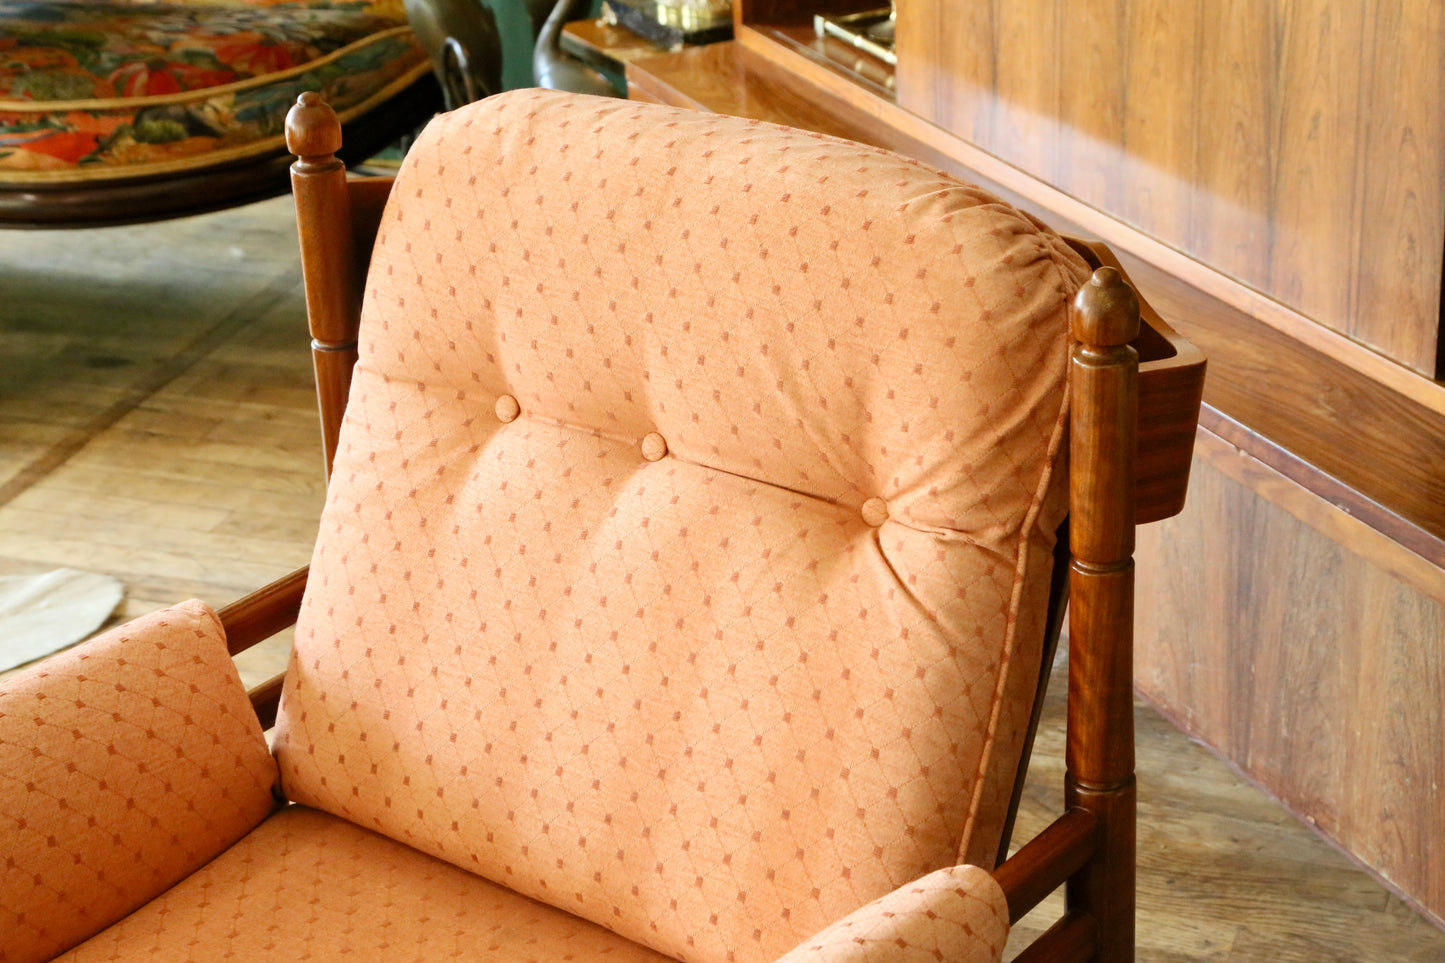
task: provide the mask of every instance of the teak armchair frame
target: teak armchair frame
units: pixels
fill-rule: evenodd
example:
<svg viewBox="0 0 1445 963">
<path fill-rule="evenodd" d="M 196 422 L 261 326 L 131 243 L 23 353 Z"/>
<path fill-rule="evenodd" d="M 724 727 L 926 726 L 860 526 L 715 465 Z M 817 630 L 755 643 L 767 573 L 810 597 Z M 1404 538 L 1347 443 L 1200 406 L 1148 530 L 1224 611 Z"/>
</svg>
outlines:
<svg viewBox="0 0 1445 963">
<path fill-rule="evenodd" d="M 992 872 L 1007 897 L 1011 923 L 1017 921 L 1055 889 L 1065 887 L 1066 914 L 1017 958 L 1022 961 L 1122 961 L 1133 960 L 1135 904 L 1135 794 L 1132 683 L 1132 637 L 1134 525 L 1175 515 L 1183 505 L 1202 386 L 1205 359 L 1137 298 L 1112 254 L 1100 244 L 1070 240 L 1096 270 L 1070 310 L 1072 328 L 1069 520 L 1067 566 L 1057 565 L 1050 628 L 1038 691 L 1041 699 L 1065 601 L 1070 606 L 1065 812 Z M 391 179 L 348 179 L 337 153 L 342 134 L 333 114 L 315 95 L 304 95 L 288 119 L 288 143 L 298 158 L 292 169 L 328 475 L 355 362 L 363 280 Z M 223 609 L 220 614 L 233 655 L 295 622 L 307 576 L 305 568 Z M 282 681 L 280 675 L 251 691 L 252 702 L 265 727 L 274 721 Z"/>
</svg>

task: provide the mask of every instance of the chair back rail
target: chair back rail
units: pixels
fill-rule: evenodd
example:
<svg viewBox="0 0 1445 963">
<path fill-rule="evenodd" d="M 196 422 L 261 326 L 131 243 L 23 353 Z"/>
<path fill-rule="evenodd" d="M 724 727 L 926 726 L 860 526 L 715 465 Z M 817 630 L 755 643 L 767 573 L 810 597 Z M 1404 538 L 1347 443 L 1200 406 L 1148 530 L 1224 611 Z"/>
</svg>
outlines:
<svg viewBox="0 0 1445 963">
<path fill-rule="evenodd" d="M 341 147 L 341 127 L 334 114 L 317 93 L 303 93 L 287 119 L 287 144 L 297 158 L 291 173 L 296 200 L 306 298 L 323 436 L 325 469 L 329 476 L 357 353 L 357 333 L 360 309 L 360 278 L 365 274 L 358 258 L 352 227 L 352 209 L 344 164 L 334 155 Z"/>
</svg>

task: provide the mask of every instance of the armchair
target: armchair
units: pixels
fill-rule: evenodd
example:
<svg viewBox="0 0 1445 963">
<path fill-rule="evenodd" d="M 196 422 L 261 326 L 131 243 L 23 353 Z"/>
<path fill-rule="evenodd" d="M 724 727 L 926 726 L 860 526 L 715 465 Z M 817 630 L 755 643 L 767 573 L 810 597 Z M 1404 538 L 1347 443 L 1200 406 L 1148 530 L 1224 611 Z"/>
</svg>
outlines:
<svg viewBox="0 0 1445 963">
<path fill-rule="evenodd" d="M 1130 644 L 1133 526 L 1181 506 L 1204 361 L 1138 301 L 1104 251 L 1065 239 L 979 190 L 886 151 L 766 125 L 666 108 L 521 90 L 437 118 L 414 147 L 396 181 L 346 180 L 334 116 L 305 94 L 288 124 L 330 487 L 312 566 L 209 617 L 199 602 L 152 617 L 0 686 L 0 813 L 0 845 L 16 856 L 0 867 L 0 960 L 97 959 L 301 958 L 727 960 L 999 960 L 1009 923 L 1065 883 L 1069 911 L 1021 959 L 1130 960 L 1133 946 L 1133 774 Z M 1054 584 L 1055 533 L 1068 514 L 1071 545 L 1069 780 L 1063 816 L 1007 861 L 997 861 L 1063 584 Z M 296 646 L 288 672 L 250 694 L 260 723 L 236 726 L 239 684 L 223 658 L 296 619 Z M 150 696 L 132 693 L 140 677 L 170 678 L 181 641 L 205 669 Z M 117 754 L 68 748 L 139 714 Z M 126 854 L 187 845 L 189 856 L 142 875 Z M 144 806 L 101 809 L 121 778 L 145 788 Z M 77 892 L 113 894 L 84 918 L 68 911 Z M 185 834 L 162 813 L 199 813 L 212 829 Z M 260 728 L 275 721 L 275 763 L 265 757 Z"/>
</svg>

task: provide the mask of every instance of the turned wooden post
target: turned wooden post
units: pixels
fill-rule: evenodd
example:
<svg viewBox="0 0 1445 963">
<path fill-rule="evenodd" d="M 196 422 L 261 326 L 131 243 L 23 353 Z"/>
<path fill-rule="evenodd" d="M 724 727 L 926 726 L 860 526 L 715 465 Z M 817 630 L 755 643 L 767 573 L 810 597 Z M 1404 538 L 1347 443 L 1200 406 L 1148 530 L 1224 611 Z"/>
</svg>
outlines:
<svg viewBox="0 0 1445 963">
<path fill-rule="evenodd" d="M 342 130 L 339 119 L 318 92 L 303 92 L 286 117 L 286 145 L 297 158 L 290 169 L 301 244 L 304 282 L 323 437 L 325 468 L 329 478 L 356 357 L 360 310 L 357 260 L 351 222 L 351 211 L 344 163 L 334 156 L 341 146 Z"/>
<path fill-rule="evenodd" d="M 1070 573 L 1070 646 L 1066 805 L 1091 811 L 1099 820 L 1101 849 L 1065 887 L 1068 912 L 1085 914 L 1097 921 L 1097 961 L 1133 961 L 1135 926 L 1135 800 L 1133 708 L 1134 492 L 1138 398 L 1138 353 L 1128 344 L 1138 336 L 1141 315 L 1137 295 L 1114 267 L 1099 268 L 1076 296 L 1070 318 L 1077 343 L 1072 354 L 1070 525 L 1072 559 Z"/>
</svg>

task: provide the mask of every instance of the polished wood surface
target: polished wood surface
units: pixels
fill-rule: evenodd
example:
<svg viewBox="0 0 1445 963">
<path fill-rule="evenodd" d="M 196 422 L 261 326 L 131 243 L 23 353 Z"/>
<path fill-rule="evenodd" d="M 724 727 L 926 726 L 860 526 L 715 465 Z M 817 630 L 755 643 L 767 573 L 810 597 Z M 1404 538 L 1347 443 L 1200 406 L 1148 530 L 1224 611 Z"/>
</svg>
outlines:
<svg viewBox="0 0 1445 963">
<path fill-rule="evenodd" d="M 1438 921 L 1445 921 L 1445 862 L 1433 857 L 1445 835 L 1445 752 L 1440 748 L 1445 719 L 1445 579 L 1438 568 L 1236 447 L 1202 428 L 1190 504 L 1181 516 L 1141 532 L 1141 553 L 1156 562 L 1140 571 L 1138 687 L 1190 732 L 1212 744 L 1332 840 L 1367 864 Z"/>
<path fill-rule="evenodd" d="M 302 263 L 322 430 L 324 464 L 329 477 L 355 362 L 365 266 L 357 252 L 371 245 L 356 243 L 345 164 L 336 156 L 342 145 L 342 127 L 336 115 L 317 93 L 303 93 L 287 116 L 287 145 L 297 157 L 291 174 L 301 246 Z"/>
<path fill-rule="evenodd" d="M 316 408 L 291 203 L 280 198 L 251 207 L 145 227 L 31 233 L 24 245 L 0 246 L 0 274 L 6 293 L 0 316 L 10 354 L 0 378 L 0 479 L 26 479 L 0 498 L 0 575 L 71 565 L 121 577 L 128 595 L 117 617 L 128 618 L 194 595 L 218 606 L 306 564 L 324 496 L 316 443 Z M 1138 959 L 1154 963 L 1263 959 L 1275 963 L 1436 963 L 1445 957 L 1445 938 L 1378 883 L 1153 711 L 1136 703 L 1140 808 Z M 1056 685 L 1046 707 L 1019 815 L 1018 839 L 1031 839 L 1057 817 L 1063 790 L 1063 685 Z M 286 665 L 285 637 L 237 657 L 246 685 L 259 685 Z M 1062 901 L 1053 897 L 1014 927 L 1018 944 L 1040 934 L 1058 917 Z"/>
<path fill-rule="evenodd" d="M 658 55 L 660 49 L 649 40 L 617 24 L 610 24 L 601 18 L 569 22 L 563 29 L 559 39 L 563 51 L 594 65 L 617 69 L 631 60 Z"/>
<path fill-rule="evenodd" d="M 629 61 L 626 72 L 630 98 L 783 123 L 854 139 L 857 126 L 838 116 L 841 105 L 792 83 L 789 74 L 770 61 L 730 42 L 687 48 L 682 52 Z M 880 127 L 875 136 L 884 134 Z"/>
<path fill-rule="evenodd" d="M 252 707 L 263 730 L 270 730 L 275 724 L 284 685 L 285 672 L 273 676 L 262 683 L 248 690 L 248 694 Z"/>
<path fill-rule="evenodd" d="M 1124 221 L 1117 215 L 1084 202 L 1040 176 L 1009 163 L 963 137 L 871 92 L 869 87 L 791 42 L 780 41 L 776 27 L 762 24 L 738 28 L 737 45 L 782 67 L 792 83 L 843 102 L 845 110 L 863 114 L 888 129 L 887 135 L 915 144 L 904 151 L 949 169 L 957 165 L 1051 213 L 1051 217 L 1103 238 L 1122 256 L 1131 254 L 1314 350 L 1396 390 L 1415 401 L 1445 412 L 1445 386 L 1366 346 Z"/>
<path fill-rule="evenodd" d="M 1203 961 L 1298 963 L 1434 963 L 1445 958 L 1445 930 L 1437 929 L 1373 879 L 1374 895 L 1350 878 L 1341 871 L 1352 862 L 1279 807 L 1265 820 L 1254 801 L 1267 798 L 1199 744 L 1184 738 L 1174 726 L 1136 697 L 1137 771 L 1139 804 L 1137 958 L 1148 963 L 1199 963 Z M 1064 781 L 1064 694 L 1061 687 L 1048 698 L 1019 819 L 1019 836 L 1024 840 L 1045 829 L 1055 817 Z M 1055 895 L 1014 925 L 1007 960 L 1059 919 L 1063 900 Z M 1151 532 L 1171 523 L 1140 528 L 1140 548 L 1146 548 Z M 1291 840 L 1312 838 L 1312 847 L 1296 849 Z M 1068 673 L 1062 661 L 1054 673 Z"/>
<path fill-rule="evenodd" d="M 229 653 L 233 656 L 262 642 L 294 624 L 299 611 L 310 567 L 300 569 L 276 581 L 254 591 L 220 609 L 217 614 L 225 631 Z"/>
<path fill-rule="evenodd" d="M 1134 469 L 1134 521 L 1141 524 L 1173 516 L 1183 509 L 1192 457 L 1194 427 L 1198 421 L 1205 378 L 1205 355 L 1181 336 L 1142 298 L 1137 306 L 1145 322 L 1131 341 L 1139 353 L 1136 465 Z M 1095 268 L 1107 266 L 1115 270 L 1128 282 L 1128 273 L 1106 244 L 1068 237 L 1069 242 Z"/>
<path fill-rule="evenodd" d="M 1343 5 L 1322 0 L 1284 4 L 1256 2 L 1183 5 L 1156 0 L 1124 4 L 1111 0 L 987 0 L 960 5 L 936 0 L 906 0 L 898 5 L 899 105 L 1168 245 L 1425 375 L 1436 374 L 1445 214 L 1445 63 L 1437 54 L 1445 42 L 1445 21 L 1437 4 L 1419 0 Z"/>
<path fill-rule="evenodd" d="M 1069 469 L 1070 575 L 1066 806 L 1088 811 L 1096 820 L 1099 850 L 1066 882 L 1066 916 L 1091 916 L 1097 923 L 1096 959 L 1103 963 L 1135 959 L 1135 840 L 1136 806 L 1134 778 L 1133 672 L 1135 468 L 1141 380 L 1138 353 L 1131 345 L 1140 335 L 1140 299 L 1114 267 L 1098 268 L 1076 295 L 1071 312 L 1072 348 Z"/>
<path fill-rule="evenodd" d="M 993 874 L 1007 898 L 1011 925 L 1024 917 L 1084 866 L 1099 847 L 1099 821 L 1093 813 L 1081 808 L 1074 808 L 1067 811 L 995 869 Z"/>
<path fill-rule="evenodd" d="M 1088 917 L 1067 915 L 1060 919 L 1034 942 L 1012 959 L 1017 963 L 1085 963 L 1095 958 L 1098 940 L 1096 928 Z"/>
<path fill-rule="evenodd" d="M 1154 305 L 1209 357 L 1210 367 L 1204 397 L 1206 404 L 1249 428 L 1249 436 L 1235 439 L 1245 446 L 1255 437 L 1284 449 L 1338 483 L 1337 497 L 1349 499 L 1359 511 L 1370 512 L 1370 503 L 1403 520 L 1404 529 L 1417 528 L 1438 538 L 1445 537 L 1445 474 L 1438 469 L 1445 460 L 1445 412 L 1435 402 L 1435 385 L 1425 397 L 1413 398 L 1392 384 L 1366 375 L 1138 259 L 1124 256 L 1122 260 Z"/>
</svg>

